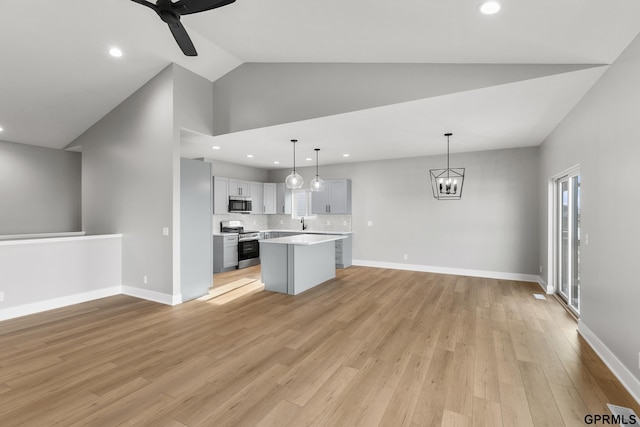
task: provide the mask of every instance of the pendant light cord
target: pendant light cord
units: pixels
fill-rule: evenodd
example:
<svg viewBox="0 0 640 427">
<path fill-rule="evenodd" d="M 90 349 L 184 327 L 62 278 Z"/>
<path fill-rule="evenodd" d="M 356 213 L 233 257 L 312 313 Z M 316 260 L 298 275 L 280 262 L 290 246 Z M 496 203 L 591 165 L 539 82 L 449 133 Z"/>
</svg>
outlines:
<svg viewBox="0 0 640 427">
<path fill-rule="evenodd" d="M 447 135 L 447 178 L 450 179 L 450 171 L 449 154 L 449 141 L 450 135 Z"/>
<path fill-rule="evenodd" d="M 297 140 L 291 140 L 293 144 L 293 170 L 294 174 L 296 172 L 295 163 L 295 147 Z"/>
<path fill-rule="evenodd" d="M 319 149 L 315 149 L 316 153 L 316 178 L 320 177 L 319 176 L 318 158 L 318 152 L 321 150 Z"/>
</svg>

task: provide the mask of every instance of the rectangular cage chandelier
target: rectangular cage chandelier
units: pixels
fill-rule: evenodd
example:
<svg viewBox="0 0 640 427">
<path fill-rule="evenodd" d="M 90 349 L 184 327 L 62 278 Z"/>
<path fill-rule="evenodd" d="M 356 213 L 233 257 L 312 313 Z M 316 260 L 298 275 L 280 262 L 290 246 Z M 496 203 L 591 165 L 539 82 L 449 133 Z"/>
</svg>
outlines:
<svg viewBox="0 0 640 427">
<path fill-rule="evenodd" d="M 430 177 L 434 199 L 442 200 L 460 200 L 461 198 L 463 188 L 465 172 L 465 168 L 450 168 L 449 163 L 449 139 L 452 133 L 443 134 L 447 137 L 447 169 L 430 169 Z"/>
</svg>

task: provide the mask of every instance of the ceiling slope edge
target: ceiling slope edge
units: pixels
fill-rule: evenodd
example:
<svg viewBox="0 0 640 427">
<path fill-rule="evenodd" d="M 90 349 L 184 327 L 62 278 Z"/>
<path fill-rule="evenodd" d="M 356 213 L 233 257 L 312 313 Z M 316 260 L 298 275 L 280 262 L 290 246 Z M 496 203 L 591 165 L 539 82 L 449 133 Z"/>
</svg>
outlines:
<svg viewBox="0 0 640 427">
<path fill-rule="evenodd" d="M 219 135 L 383 106 L 554 75 L 603 66 L 602 64 L 366 64 L 328 63 L 244 63 L 214 82 L 214 135 Z"/>
</svg>

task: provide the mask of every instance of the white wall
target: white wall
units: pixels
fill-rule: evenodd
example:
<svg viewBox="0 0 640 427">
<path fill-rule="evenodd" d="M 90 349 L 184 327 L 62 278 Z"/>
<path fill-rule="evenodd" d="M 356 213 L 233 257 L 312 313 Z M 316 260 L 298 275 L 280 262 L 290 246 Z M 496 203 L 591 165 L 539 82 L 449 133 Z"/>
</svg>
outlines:
<svg viewBox="0 0 640 427">
<path fill-rule="evenodd" d="M 1 288 L 4 293 L 4 300 L 0 302 L 0 320 L 16 317 L 121 293 L 122 239 L 117 234 L 108 236 L 87 236 L 9 241 L 0 242 L 0 270 L 2 274 Z"/>
<path fill-rule="evenodd" d="M 123 233 L 123 286 L 132 294 L 137 288 L 170 299 L 174 292 L 173 279 L 173 245 L 174 159 L 176 155 L 174 144 L 173 87 L 173 73 L 170 65 L 88 130 L 75 141 L 83 147 L 82 164 L 82 216 L 84 229 L 91 234 Z M 170 237 L 162 236 L 163 227 L 170 227 Z M 149 283 L 143 284 L 143 278 L 146 274 Z"/>
<path fill-rule="evenodd" d="M 546 260 L 548 255 L 547 222 L 547 190 L 550 177 L 575 164 L 580 164 L 581 173 L 582 235 L 589 234 L 589 246 L 583 238 L 581 253 L 581 322 L 588 327 L 622 364 L 636 380 L 636 398 L 640 397 L 640 370 L 638 366 L 640 339 L 637 328 L 640 323 L 640 289 L 637 266 L 638 242 L 640 235 L 640 197 L 636 186 L 638 166 L 640 158 L 640 129 L 638 122 L 640 107 L 640 39 L 636 38 L 573 110 L 541 146 L 540 201 L 540 258 Z M 549 267 L 545 265 L 545 278 Z"/>
<path fill-rule="evenodd" d="M 77 231 L 81 230 L 81 190 L 80 186 L 81 160 L 80 153 L 0 141 L 0 235 Z"/>
<path fill-rule="evenodd" d="M 429 178 L 429 169 L 446 167 L 446 156 L 423 157 L 325 166 L 320 166 L 320 176 L 325 179 L 352 178 L 352 200 L 353 259 L 368 261 L 525 275 L 538 275 L 538 147 L 456 154 L 451 156 L 451 166 L 467 168 L 462 201 L 438 201 L 433 198 Z M 270 182 L 282 182 L 289 170 L 270 171 Z M 315 175 L 315 168 L 298 168 L 306 183 Z M 367 226 L 368 221 L 372 221 L 374 226 Z"/>
</svg>

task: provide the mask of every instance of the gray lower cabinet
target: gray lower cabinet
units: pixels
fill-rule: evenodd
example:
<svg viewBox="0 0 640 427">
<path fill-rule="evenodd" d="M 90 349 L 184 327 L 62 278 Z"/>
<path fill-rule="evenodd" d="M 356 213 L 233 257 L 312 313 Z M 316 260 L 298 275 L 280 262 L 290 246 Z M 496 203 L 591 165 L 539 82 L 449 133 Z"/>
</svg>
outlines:
<svg viewBox="0 0 640 427">
<path fill-rule="evenodd" d="M 352 248 L 353 234 L 347 234 L 347 239 L 335 240 L 335 268 L 349 268 L 352 264 Z M 292 236 L 305 233 L 302 231 L 280 232 L 274 231 L 264 233 L 263 238 L 267 239 Z"/>
<path fill-rule="evenodd" d="M 238 264 L 238 236 L 234 234 L 229 235 L 213 235 L 213 272 L 216 273 L 235 269 Z"/>
<path fill-rule="evenodd" d="M 348 234 L 346 239 L 338 240 L 335 241 L 335 260 L 336 268 L 349 268 L 352 264 L 352 235 Z"/>
</svg>

